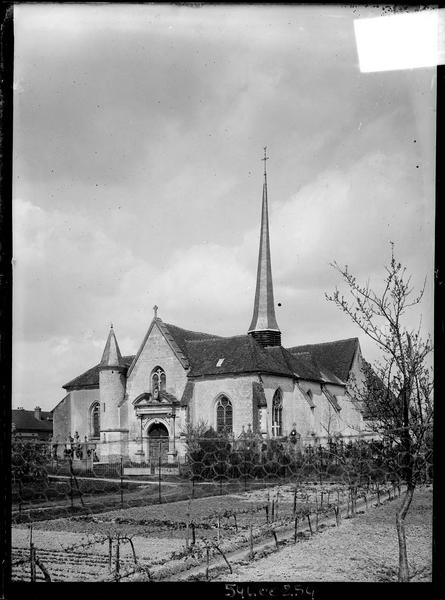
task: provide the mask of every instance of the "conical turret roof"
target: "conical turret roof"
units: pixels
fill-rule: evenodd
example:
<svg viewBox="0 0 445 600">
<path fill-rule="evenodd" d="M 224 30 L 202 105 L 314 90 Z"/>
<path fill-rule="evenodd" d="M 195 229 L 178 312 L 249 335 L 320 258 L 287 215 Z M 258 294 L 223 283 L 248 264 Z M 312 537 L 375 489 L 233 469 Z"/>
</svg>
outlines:
<svg viewBox="0 0 445 600">
<path fill-rule="evenodd" d="M 100 367 L 123 367 L 123 362 L 122 357 L 114 331 L 112 324 L 110 330 L 100 364 Z"/>
</svg>

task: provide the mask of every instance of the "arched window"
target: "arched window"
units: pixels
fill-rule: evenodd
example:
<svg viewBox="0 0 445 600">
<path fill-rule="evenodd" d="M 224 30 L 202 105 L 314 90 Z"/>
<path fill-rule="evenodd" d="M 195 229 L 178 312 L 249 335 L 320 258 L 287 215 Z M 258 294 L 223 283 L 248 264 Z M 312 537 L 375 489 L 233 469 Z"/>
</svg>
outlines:
<svg viewBox="0 0 445 600">
<path fill-rule="evenodd" d="M 218 400 L 216 407 L 216 428 L 218 433 L 228 433 L 232 432 L 233 422 L 233 411 L 232 404 L 228 398 L 222 395 Z"/>
<path fill-rule="evenodd" d="M 100 403 L 96 401 L 92 406 L 90 410 L 90 430 L 92 438 L 100 438 Z"/>
<path fill-rule="evenodd" d="M 272 406 L 272 436 L 277 437 L 282 435 L 282 394 L 280 389 L 277 389 L 273 397 Z"/>
<path fill-rule="evenodd" d="M 151 377 L 151 391 L 154 397 L 156 397 L 160 391 L 164 391 L 166 388 L 166 377 L 165 372 L 159 365 L 152 370 Z"/>
</svg>

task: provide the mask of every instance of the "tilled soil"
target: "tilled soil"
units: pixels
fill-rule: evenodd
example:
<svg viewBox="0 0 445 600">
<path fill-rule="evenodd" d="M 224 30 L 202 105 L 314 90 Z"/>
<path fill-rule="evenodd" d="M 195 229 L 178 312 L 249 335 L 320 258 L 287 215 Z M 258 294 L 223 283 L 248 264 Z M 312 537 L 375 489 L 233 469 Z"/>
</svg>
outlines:
<svg viewBox="0 0 445 600">
<path fill-rule="evenodd" d="M 223 573 L 215 580 L 226 581 L 327 581 L 360 582 L 397 581 L 398 545 L 394 514 L 401 498 L 378 507 L 374 507 L 364 514 L 352 519 L 344 519 L 340 527 L 327 530 L 295 545 L 286 547 L 280 551 L 246 565 L 238 566 L 234 565 L 234 573 L 230 575 Z M 415 494 L 406 522 L 407 547 L 412 581 L 431 581 L 432 539 L 432 489 L 418 489 Z"/>
</svg>

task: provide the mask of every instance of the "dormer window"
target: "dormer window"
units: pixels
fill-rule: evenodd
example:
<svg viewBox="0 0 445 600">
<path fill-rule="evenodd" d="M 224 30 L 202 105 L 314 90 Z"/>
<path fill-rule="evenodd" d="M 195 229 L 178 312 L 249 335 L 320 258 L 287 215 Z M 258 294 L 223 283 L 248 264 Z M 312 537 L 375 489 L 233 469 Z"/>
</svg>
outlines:
<svg viewBox="0 0 445 600">
<path fill-rule="evenodd" d="M 221 367 L 225 359 L 224 358 L 220 358 L 217 362 L 216 365 L 217 367 Z"/>
</svg>

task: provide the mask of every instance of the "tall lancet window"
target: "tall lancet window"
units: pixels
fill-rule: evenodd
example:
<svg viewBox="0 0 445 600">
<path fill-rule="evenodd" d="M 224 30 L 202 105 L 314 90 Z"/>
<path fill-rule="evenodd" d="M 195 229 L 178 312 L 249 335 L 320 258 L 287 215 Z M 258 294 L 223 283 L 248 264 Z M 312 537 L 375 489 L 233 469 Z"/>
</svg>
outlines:
<svg viewBox="0 0 445 600">
<path fill-rule="evenodd" d="M 92 406 L 90 410 L 90 430 L 92 438 L 100 438 L 100 403 L 96 401 Z"/>
<path fill-rule="evenodd" d="M 151 390 L 153 397 L 157 398 L 160 391 L 164 391 L 166 388 L 166 377 L 165 372 L 159 365 L 152 370 L 151 377 Z"/>
<path fill-rule="evenodd" d="M 273 397 L 272 406 L 272 436 L 277 437 L 282 435 L 282 393 L 280 389 L 277 389 Z"/>
<path fill-rule="evenodd" d="M 216 407 L 216 428 L 218 433 L 231 433 L 233 426 L 233 411 L 232 404 L 228 398 L 222 395 L 218 400 Z"/>
</svg>

